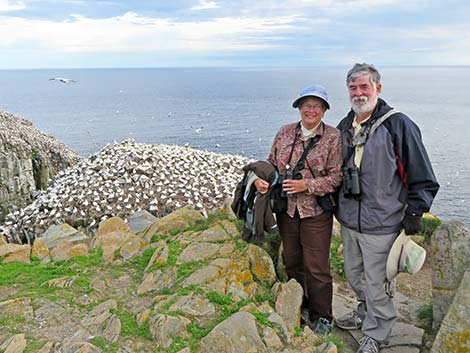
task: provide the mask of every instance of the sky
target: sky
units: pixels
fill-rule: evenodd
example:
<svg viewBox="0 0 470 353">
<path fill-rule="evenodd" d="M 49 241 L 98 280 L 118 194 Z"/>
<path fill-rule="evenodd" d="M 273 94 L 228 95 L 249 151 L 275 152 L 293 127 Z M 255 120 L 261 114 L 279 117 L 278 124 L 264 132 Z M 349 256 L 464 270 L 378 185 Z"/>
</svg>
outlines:
<svg viewBox="0 0 470 353">
<path fill-rule="evenodd" d="M 356 62 L 371 62 L 377 65 L 470 65 L 470 2 L 465 0 L 295 0 L 277 1 L 255 0 L 177 0 L 165 1 L 143 0 L 89 0 L 0 0 L 0 69 L 139 67 L 298 67 L 343 66 Z"/>
</svg>

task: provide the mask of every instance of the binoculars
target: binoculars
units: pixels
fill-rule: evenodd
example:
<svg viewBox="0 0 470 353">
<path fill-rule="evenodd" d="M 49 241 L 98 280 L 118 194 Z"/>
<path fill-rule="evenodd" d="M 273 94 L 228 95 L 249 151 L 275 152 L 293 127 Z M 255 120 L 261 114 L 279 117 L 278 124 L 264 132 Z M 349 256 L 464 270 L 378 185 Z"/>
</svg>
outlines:
<svg viewBox="0 0 470 353">
<path fill-rule="evenodd" d="M 359 168 L 355 167 L 343 167 L 343 174 L 345 191 L 345 197 L 354 198 L 360 198 L 362 194 L 361 190 L 360 181 L 360 177 Z"/>
<path fill-rule="evenodd" d="M 283 181 L 286 180 L 299 180 L 303 178 L 302 174 L 299 172 L 294 173 L 288 172 L 286 172 L 281 175 L 280 181 L 281 185 Z M 292 197 L 292 194 L 288 194 L 282 187 L 282 191 L 281 196 L 284 197 Z"/>
</svg>

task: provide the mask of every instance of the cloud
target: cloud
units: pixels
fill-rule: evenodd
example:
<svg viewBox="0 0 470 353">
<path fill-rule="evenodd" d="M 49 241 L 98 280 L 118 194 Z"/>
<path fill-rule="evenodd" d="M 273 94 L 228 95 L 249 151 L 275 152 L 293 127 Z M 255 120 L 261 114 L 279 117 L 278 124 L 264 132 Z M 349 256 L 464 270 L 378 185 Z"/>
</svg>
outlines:
<svg viewBox="0 0 470 353">
<path fill-rule="evenodd" d="M 193 10 L 203 10 L 210 9 L 219 8 L 219 6 L 216 2 L 203 0 L 200 0 L 198 6 L 191 7 L 190 9 Z"/>
<path fill-rule="evenodd" d="M 4 0 L 0 0 L 0 12 L 8 12 L 22 10 L 26 8 L 25 4 L 21 1 L 14 1 Z"/>
<path fill-rule="evenodd" d="M 67 21 L 55 21 L 3 16 L 0 20 L 0 35 L 3 39 L 0 43 L 0 49 L 7 50 L 21 49 L 25 50 L 33 48 L 37 50 L 43 49 L 67 52 L 106 52 L 133 51 L 137 52 L 154 51 L 158 52 L 171 51 L 187 52 L 195 51 L 218 52 L 232 50 L 257 50 L 282 46 L 276 41 L 284 39 L 289 32 L 296 29 L 296 23 L 300 19 L 295 16 L 284 16 L 268 18 L 236 18 L 226 17 L 211 19 L 203 21 L 181 21 L 174 19 L 166 19 L 146 17 L 133 12 L 128 12 L 123 15 L 104 19 L 94 19 L 73 14 Z"/>
<path fill-rule="evenodd" d="M 395 11 L 399 9 L 413 10 L 418 9 L 429 4 L 424 0 L 416 0 L 412 1 L 406 0 L 288 0 L 289 6 L 305 7 L 310 8 L 315 8 L 333 14 L 349 14 L 359 12 L 363 13 L 366 12 L 378 11 L 383 12 L 388 9 L 392 9 Z"/>
</svg>

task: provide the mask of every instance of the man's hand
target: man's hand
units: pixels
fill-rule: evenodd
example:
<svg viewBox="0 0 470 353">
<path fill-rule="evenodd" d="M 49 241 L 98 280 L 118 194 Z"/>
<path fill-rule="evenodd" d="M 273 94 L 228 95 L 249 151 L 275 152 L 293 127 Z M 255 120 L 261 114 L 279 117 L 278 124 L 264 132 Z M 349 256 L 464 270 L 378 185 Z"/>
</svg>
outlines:
<svg viewBox="0 0 470 353">
<path fill-rule="evenodd" d="M 289 194 L 293 194 L 305 191 L 308 189 L 304 179 L 297 180 L 289 179 L 283 181 L 283 190 Z"/>
<path fill-rule="evenodd" d="M 422 226 L 422 221 L 421 223 L 422 216 L 406 214 L 406 212 L 403 221 L 403 225 L 405 232 L 405 234 L 410 235 L 416 234 L 417 233 L 421 230 Z"/>
<path fill-rule="evenodd" d="M 258 192 L 262 194 L 266 193 L 270 185 L 267 181 L 264 180 L 259 178 L 254 183 L 255 186 Z"/>
</svg>

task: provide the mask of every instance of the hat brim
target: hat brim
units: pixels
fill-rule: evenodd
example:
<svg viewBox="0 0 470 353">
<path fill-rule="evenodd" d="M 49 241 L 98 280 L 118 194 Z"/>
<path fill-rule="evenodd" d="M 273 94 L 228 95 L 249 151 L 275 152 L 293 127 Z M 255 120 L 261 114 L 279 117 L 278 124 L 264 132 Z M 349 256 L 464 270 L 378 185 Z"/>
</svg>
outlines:
<svg viewBox="0 0 470 353">
<path fill-rule="evenodd" d="M 322 97 L 317 95 L 312 94 L 309 94 L 302 96 L 298 98 L 292 103 L 292 107 L 294 108 L 298 108 L 300 101 L 304 98 L 311 97 L 320 99 L 326 106 L 328 110 L 329 108 L 330 110 L 330 106 L 328 102 Z"/>
<path fill-rule="evenodd" d="M 387 258 L 386 271 L 387 281 L 391 281 L 397 276 L 398 272 L 400 256 L 402 249 L 403 245 L 409 240 L 407 236 L 403 230 L 399 235 L 394 242 Z"/>
</svg>

